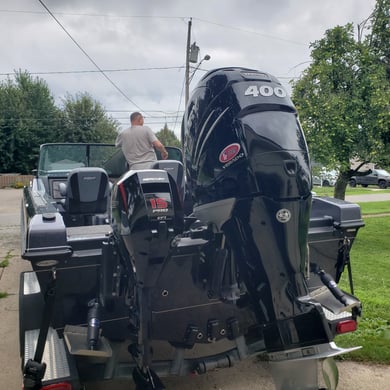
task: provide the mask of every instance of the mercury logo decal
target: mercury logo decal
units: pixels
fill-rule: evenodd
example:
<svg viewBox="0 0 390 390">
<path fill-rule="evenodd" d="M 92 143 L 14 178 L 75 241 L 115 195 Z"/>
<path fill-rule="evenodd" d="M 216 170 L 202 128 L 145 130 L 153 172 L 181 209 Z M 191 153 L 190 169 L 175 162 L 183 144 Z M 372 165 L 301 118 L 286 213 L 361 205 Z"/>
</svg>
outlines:
<svg viewBox="0 0 390 390">
<path fill-rule="evenodd" d="M 224 164 L 230 161 L 231 160 L 239 153 L 240 149 L 240 145 L 237 143 L 232 143 L 224 148 L 219 155 L 219 161 Z"/>
<path fill-rule="evenodd" d="M 279 209 L 276 214 L 276 218 L 279 222 L 283 223 L 287 223 L 291 218 L 291 212 L 287 209 Z"/>
</svg>

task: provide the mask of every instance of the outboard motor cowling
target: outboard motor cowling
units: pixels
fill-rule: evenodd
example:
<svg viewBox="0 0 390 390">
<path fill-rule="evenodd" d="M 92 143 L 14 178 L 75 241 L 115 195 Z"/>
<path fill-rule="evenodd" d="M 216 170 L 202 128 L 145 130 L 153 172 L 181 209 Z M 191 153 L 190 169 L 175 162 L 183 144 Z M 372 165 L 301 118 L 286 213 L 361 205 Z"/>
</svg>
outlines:
<svg viewBox="0 0 390 390">
<path fill-rule="evenodd" d="M 193 194 L 194 203 L 200 205 L 232 196 L 245 197 L 251 194 L 267 196 L 275 199 L 306 198 L 311 194 L 311 178 L 308 151 L 305 139 L 298 120 L 295 108 L 283 87 L 274 77 L 268 74 L 241 68 L 216 69 L 203 77 L 191 97 L 183 124 L 182 137 L 184 144 L 187 179 Z"/>
<path fill-rule="evenodd" d="M 307 237 L 311 203 L 311 176 L 308 150 L 295 108 L 285 90 L 276 78 L 268 74 L 244 68 L 226 68 L 212 71 L 205 75 L 194 91 L 188 105 L 182 131 L 187 179 L 193 198 L 195 216 L 222 231 L 226 238 L 226 247 L 232 252 L 240 279 L 250 296 L 259 322 L 264 324 L 264 338 L 268 351 L 293 348 L 303 344 L 324 343 L 330 341 L 321 309 L 310 303 L 303 304 L 299 298 L 308 294 L 305 276 L 308 258 L 307 247 Z"/>
</svg>

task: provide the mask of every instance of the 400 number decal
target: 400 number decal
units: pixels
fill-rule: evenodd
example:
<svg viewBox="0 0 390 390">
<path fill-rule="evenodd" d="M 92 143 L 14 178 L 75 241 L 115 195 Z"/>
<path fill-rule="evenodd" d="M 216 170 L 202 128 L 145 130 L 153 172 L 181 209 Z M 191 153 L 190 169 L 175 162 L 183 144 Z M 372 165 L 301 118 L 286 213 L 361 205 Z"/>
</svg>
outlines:
<svg viewBox="0 0 390 390">
<path fill-rule="evenodd" d="M 286 91 L 281 87 L 273 87 L 266 85 L 260 85 L 262 86 L 254 85 L 250 85 L 245 91 L 244 95 L 247 96 L 252 96 L 256 97 L 260 95 L 265 97 L 269 97 L 273 95 L 282 98 L 286 97 L 287 95 Z"/>
</svg>

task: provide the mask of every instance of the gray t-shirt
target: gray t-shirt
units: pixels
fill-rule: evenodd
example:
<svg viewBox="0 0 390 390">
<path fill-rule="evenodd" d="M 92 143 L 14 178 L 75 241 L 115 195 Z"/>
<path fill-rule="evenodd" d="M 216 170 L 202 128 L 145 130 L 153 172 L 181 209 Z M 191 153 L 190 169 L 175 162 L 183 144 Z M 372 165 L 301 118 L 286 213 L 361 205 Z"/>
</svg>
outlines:
<svg viewBox="0 0 390 390">
<path fill-rule="evenodd" d="M 121 147 L 130 169 L 142 169 L 150 167 L 150 162 L 158 160 L 157 159 L 152 143 L 158 139 L 152 130 L 152 129 L 147 126 L 140 126 L 136 125 L 130 127 L 118 134 L 115 145 Z"/>
</svg>

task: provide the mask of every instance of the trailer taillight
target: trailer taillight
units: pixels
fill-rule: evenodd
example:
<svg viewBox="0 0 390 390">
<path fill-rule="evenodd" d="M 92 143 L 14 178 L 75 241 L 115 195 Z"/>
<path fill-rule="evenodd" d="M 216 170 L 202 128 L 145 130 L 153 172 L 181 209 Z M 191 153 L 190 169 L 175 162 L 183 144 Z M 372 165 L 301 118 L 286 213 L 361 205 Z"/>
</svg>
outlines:
<svg viewBox="0 0 390 390">
<path fill-rule="evenodd" d="M 61 383 L 45 385 L 46 386 L 41 387 L 41 390 L 73 390 L 73 388 L 71 384 L 67 382 L 61 382 Z M 22 389 L 23 390 L 24 390 L 24 385 Z"/>
<path fill-rule="evenodd" d="M 70 383 L 66 382 L 62 382 L 60 383 L 47 385 L 42 387 L 42 390 L 72 390 L 72 386 Z"/>
<path fill-rule="evenodd" d="M 357 322 L 354 320 L 345 320 L 338 323 L 337 324 L 336 329 L 336 333 L 339 334 L 356 331 L 357 327 Z"/>
</svg>

